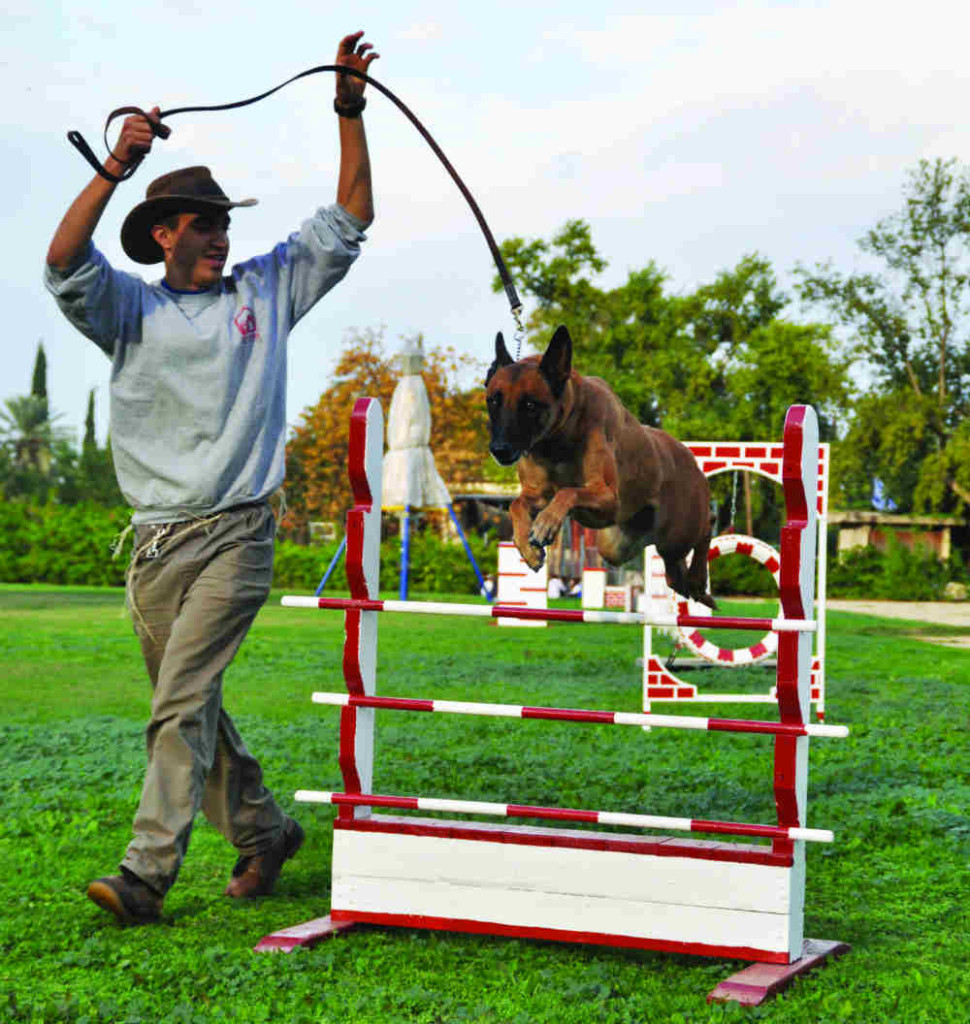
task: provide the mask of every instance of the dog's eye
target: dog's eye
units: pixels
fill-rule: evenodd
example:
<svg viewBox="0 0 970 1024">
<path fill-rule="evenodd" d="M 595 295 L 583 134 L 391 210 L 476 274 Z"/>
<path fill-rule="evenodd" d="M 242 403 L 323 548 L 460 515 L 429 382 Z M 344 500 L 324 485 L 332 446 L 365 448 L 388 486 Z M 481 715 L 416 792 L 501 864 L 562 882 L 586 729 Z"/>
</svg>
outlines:
<svg viewBox="0 0 970 1024">
<path fill-rule="evenodd" d="M 492 411 L 496 410 L 501 404 L 501 398 L 499 393 L 495 393 L 487 397 L 486 403 L 489 410 Z"/>
<path fill-rule="evenodd" d="M 530 398 L 526 398 L 523 403 L 524 410 L 529 414 L 534 414 L 541 410 L 541 404 Z"/>
</svg>

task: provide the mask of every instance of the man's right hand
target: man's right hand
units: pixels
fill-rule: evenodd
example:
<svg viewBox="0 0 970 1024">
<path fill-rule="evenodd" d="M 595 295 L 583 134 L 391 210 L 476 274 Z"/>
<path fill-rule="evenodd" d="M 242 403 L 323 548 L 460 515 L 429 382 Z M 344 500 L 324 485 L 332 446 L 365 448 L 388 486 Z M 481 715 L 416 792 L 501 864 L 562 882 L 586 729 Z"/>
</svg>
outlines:
<svg viewBox="0 0 970 1024">
<path fill-rule="evenodd" d="M 149 152 L 155 136 L 149 122 L 159 123 L 160 108 L 156 105 L 144 115 L 138 114 L 129 115 L 123 122 L 120 134 L 111 155 L 121 164 L 128 164 L 133 158 L 143 156 Z"/>
</svg>

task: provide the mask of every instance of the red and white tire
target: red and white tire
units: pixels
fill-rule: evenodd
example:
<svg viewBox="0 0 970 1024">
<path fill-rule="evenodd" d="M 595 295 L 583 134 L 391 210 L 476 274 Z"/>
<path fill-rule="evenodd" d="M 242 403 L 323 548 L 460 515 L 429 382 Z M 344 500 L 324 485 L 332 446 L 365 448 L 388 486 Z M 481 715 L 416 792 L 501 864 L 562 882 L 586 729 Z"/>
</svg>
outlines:
<svg viewBox="0 0 970 1024">
<path fill-rule="evenodd" d="M 714 663 L 736 665 L 755 664 L 773 655 L 777 650 L 777 634 L 769 631 L 757 642 L 746 648 L 721 648 L 702 635 L 698 629 L 690 627 L 679 627 L 678 632 L 684 644 L 702 658 Z M 735 553 L 749 556 L 762 565 L 771 573 L 776 585 L 779 585 L 780 556 L 770 545 L 756 538 L 734 534 L 726 534 L 712 539 L 708 556 L 709 564 L 719 557 Z M 710 611 L 698 602 L 686 600 L 670 592 L 677 615 L 709 615 Z M 778 618 L 784 617 L 779 605 Z"/>
</svg>

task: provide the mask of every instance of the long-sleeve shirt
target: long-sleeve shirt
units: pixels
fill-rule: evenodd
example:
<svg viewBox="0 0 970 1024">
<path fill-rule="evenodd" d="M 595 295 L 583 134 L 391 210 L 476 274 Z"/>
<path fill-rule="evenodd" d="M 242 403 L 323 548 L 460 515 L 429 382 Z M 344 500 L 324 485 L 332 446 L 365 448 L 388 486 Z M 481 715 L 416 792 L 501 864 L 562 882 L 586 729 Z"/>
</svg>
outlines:
<svg viewBox="0 0 970 1024">
<path fill-rule="evenodd" d="M 292 328 L 324 294 L 340 281 L 359 254 L 364 224 L 337 204 L 321 209 L 272 252 L 235 265 L 219 285 L 202 292 L 177 292 L 161 281 L 152 283 L 113 268 L 91 243 L 79 263 L 67 271 L 46 267 L 45 283 L 68 320 L 110 357 L 110 437 L 119 487 L 134 511 L 134 523 L 182 522 L 270 496 L 284 478 L 287 338 Z"/>
</svg>

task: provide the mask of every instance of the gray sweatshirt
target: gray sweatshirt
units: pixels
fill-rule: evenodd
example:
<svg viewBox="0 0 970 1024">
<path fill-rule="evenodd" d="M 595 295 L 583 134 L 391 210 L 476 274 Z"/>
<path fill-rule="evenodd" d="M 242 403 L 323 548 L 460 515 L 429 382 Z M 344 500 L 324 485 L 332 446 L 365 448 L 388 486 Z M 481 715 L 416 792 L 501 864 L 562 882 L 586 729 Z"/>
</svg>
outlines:
<svg viewBox="0 0 970 1024">
<path fill-rule="evenodd" d="M 64 273 L 48 266 L 44 282 L 68 320 L 111 358 L 110 399 L 110 434 L 117 478 L 137 524 L 183 521 L 270 496 L 284 478 L 287 336 L 293 327 L 327 291 L 341 280 L 360 252 L 364 224 L 337 204 L 321 209 L 295 233 L 267 254 L 236 265 L 218 286 L 201 293 L 176 292 L 160 281 L 149 284 L 136 276 L 113 269 L 92 243 L 80 263 Z"/>
</svg>

